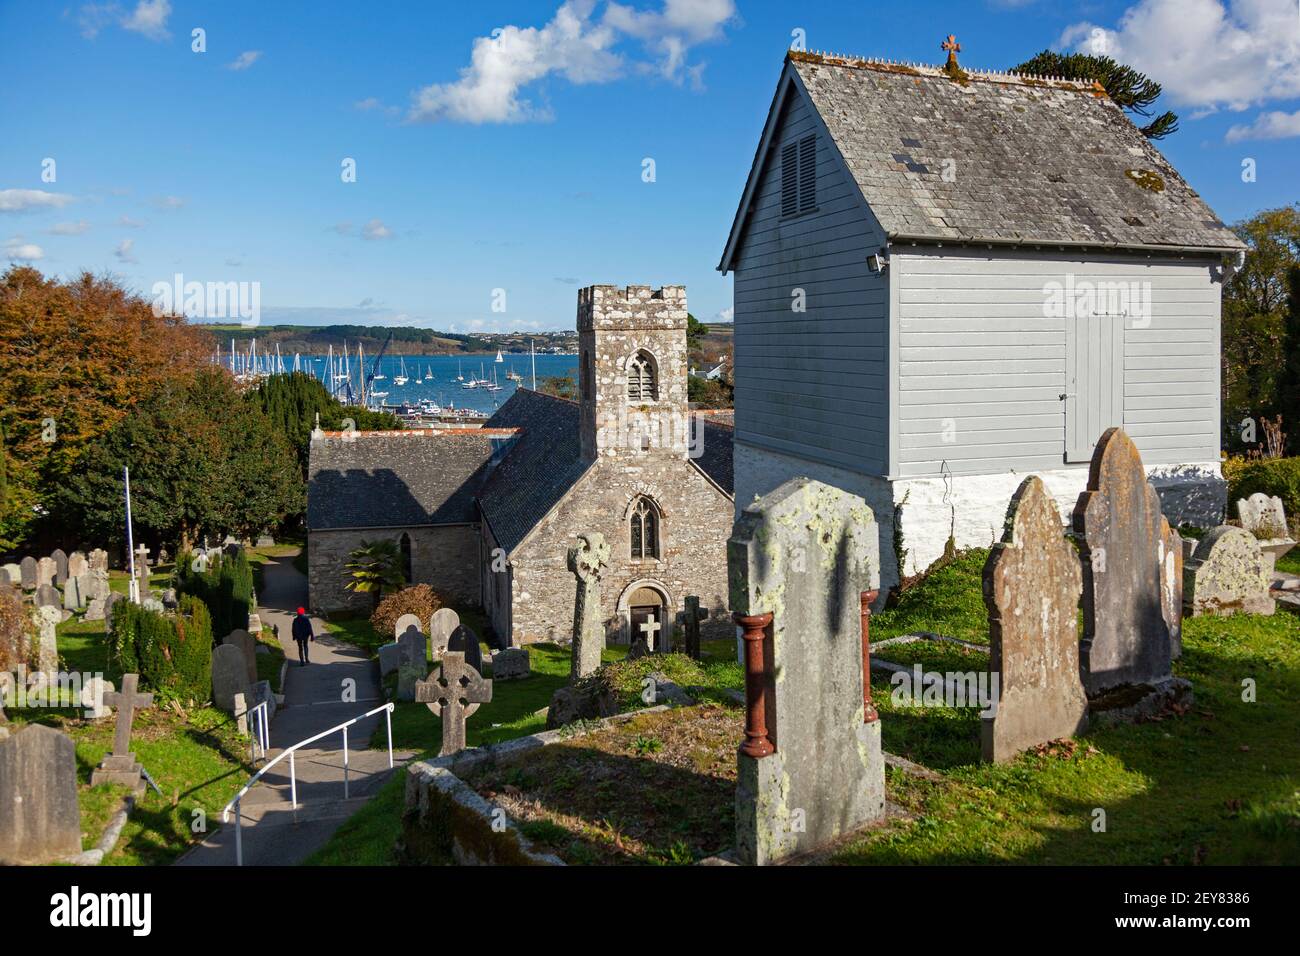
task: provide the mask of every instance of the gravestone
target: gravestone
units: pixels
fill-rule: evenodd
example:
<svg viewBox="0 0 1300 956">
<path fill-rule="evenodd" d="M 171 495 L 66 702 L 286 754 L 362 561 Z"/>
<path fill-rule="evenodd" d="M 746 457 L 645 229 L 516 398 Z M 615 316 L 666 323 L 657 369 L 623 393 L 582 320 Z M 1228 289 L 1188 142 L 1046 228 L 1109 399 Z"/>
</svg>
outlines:
<svg viewBox="0 0 1300 956">
<path fill-rule="evenodd" d="M 251 684 L 257 682 L 256 653 L 257 642 L 247 630 L 237 628 L 224 638 L 222 643 L 232 645 L 239 649 L 244 658 L 247 683 Z"/>
<path fill-rule="evenodd" d="M 764 864 L 821 847 L 859 828 L 885 818 L 884 767 L 880 720 L 867 721 L 865 708 L 860 593 L 879 588 L 879 533 L 870 509 L 862 499 L 808 478 L 795 478 L 744 508 L 727 543 L 730 604 L 746 635 L 746 738 L 739 752 L 736 796 L 737 856 L 743 863 Z"/>
<path fill-rule="evenodd" d="M 466 746 L 465 720 L 476 711 L 480 704 L 492 701 L 492 681 L 482 678 L 477 669 L 469 666 L 461 652 L 448 650 L 443 656 L 439 666 L 424 680 L 417 682 L 415 689 L 415 700 L 426 704 L 433 713 L 441 718 L 442 730 L 442 745 L 439 756 L 448 756 L 462 750 Z"/>
<path fill-rule="evenodd" d="M 56 629 L 63 616 L 57 606 L 46 605 L 34 608 L 31 613 L 36 627 L 37 635 L 34 643 L 36 651 L 33 670 L 53 677 L 58 669 L 58 654 Z"/>
<path fill-rule="evenodd" d="M 134 557 L 134 572 L 139 585 L 140 595 L 149 594 L 149 563 L 148 558 L 149 548 L 142 543 L 136 547 Z"/>
<path fill-rule="evenodd" d="M 1186 608 L 1193 616 L 1209 615 L 1226 616 L 1238 613 L 1269 615 L 1274 613 L 1274 602 L 1269 593 L 1269 581 L 1264 570 L 1264 561 L 1258 541 L 1249 532 L 1230 526 L 1219 526 L 1209 532 L 1197 545 L 1191 559 L 1186 562 L 1184 572 L 1184 597 Z"/>
<path fill-rule="evenodd" d="M 21 568 L 18 564 L 12 563 L 3 564 L 3 574 L 11 585 L 20 588 L 22 580 L 22 573 Z"/>
<path fill-rule="evenodd" d="M 114 607 L 122 602 L 127 600 L 126 596 L 118 592 L 110 591 L 105 600 L 105 619 L 110 630 L 112 625 Z"/>
<path fill-rule="evenodd" d="M 1161 595 L 1163 519 L 1157 494 L 1149 483 L 1138 451 L 1123 429 L 1111 428 L 1098 441 L 1092 458 L 1087 487 L 1078 500 L 1072 517 L 1083 566 L 1084 633 L 1081 643 L 1081 669 L 1086 693 L 1094 699 L 1122 687 L 1166 688 L 1171 679 L 1172 642 L 1162 609 Z"/>
<path fill-rule="evenodd" d="M 0 740 L 0 849 L 0 864 L 11 865 L 48 863 L 79 854 L 81 850 L 81 821 L 78 801 L 76 752 L 74 742 L 63 733 L 41 724 L 29 724 L 6 739 Z"/>
<path fill-rule="evenodd" d="M 707 614 L 701 610 L 699 596 L 689 595 L 685 599 L 685 611 L 683 615 L 683 625 L 685 637 L 686 652 L 691 658 L 699 660 L 701 656 L 700 639 L 700 623 Z"/>
<path fill-rule="evenodd" d="M 56 564 L 52 558 L 48 557 L 42 557 L 37 562 L 37 586 L 38 588 L 44 585 L 54 586 L 57 568 Z"/>
<path fill-rule="evenodd" d="M 106 599 L 102 598 L 93 598 L 87 604 L 83 620 L 90 621 L 106 620 Z"/>
<path fill-rule="evenodd" d="M 256 548 L 267 548 L 275 546 L 275 542 L 273 537 L 269 535 L 260 535 L 256 540 Z"/>
<path fill-rule="evenodd" d="M 231 714 L 235 713 L 235 694 L 246 692 L 249 686 L 248 671 L 243 652 L 238 646 L 224 643 L 214 649 L 212 655 L 212 689 L 214 705 L 219 709 Z"/>
<path fill-rule="evenodd" d="M 625 659 L 631 661 L 639 659 L 650 655 L 651 651 L 644 636 L 639 636 L 632 641 Z"/>
<path fill-rule="evenodd" d="M 67 574 L 70 576 L 77 576 L 87 573 L 90 569 L 86 556 L 81 551 L 74 551 L 68 558 L 68 565 Z"/>
<path fill-rule="evenodd" d="M 426 639 L 419 626 L 419 618 L 411 613 L 399 618 L 395 626 L 400 653 L 400 663 L 398 671 L 397 699 L 403 701 L 415 701 L 415 688 L 416 682 L 424 679 L 428 673 L 428 665 L 426 655 Z"/>
<path fill-rule="evenodd" d="M 494 652 L 491 656 L 492 666 L 492 680 L 497 681 L 505 681 L 525 678 L 531 676 L 529 652 L 526 648 L 506 648 Z"/>
<path fill-rule="evenodd" d="M 1082 573 L 1075 547 L 1067 540 L 1056 504 L 1040 478 L 1031 475 L 1021 485 L 1010 503 L 1003 540 L 993 546 L 983 572 L 983 595 L 990 621 L 990 673 L 998 677 L 996 708 L 981 719 L 981 757 L 988 762 L 1006 762 L 1021 751 L 1049 741 L 1082 733 L 1087 727 L 1088 704 L 1079 673 L 1078 603 L 1082 587 Z"/>
<path fill-rule="evenodd" d="M 432 616 L 430 622 L 430 642 L 433 656 L 437 657 L 448 648 L 450 636 L 460 625 L 459 618 L 457 612 L 449 608 L 439 608 Z"/>
<path fill-rule="evenodd" d="M 84 577 L 87 582 L 85 597 L 87 601 L 98 599 L 103 600 L 107 598 L 111 590 L 107 571 L 91 568 Z"/>
<path fill-rule="evenodd" d="M 248 632 L 256 638 L 262 633 L 264 627 L 259 613 L 253 612 L 248 615 Z"/>
<path fill-rule="evenodd" d="M 89 573 L 76 576 L 69 576 L 65 582 L 63 606 L 69 610 L 83 610 L 86 600 L 86 591 L 89 586 L 90 580 Z"/>
<path fill-rule="evenodd" d="M 92 773 L 90 783 L 94 786 L 106 783 L 118 784 L 136 792 L 142 791 L 145 785 L 142 775 L 142 766 L 130 749 L 130 738 L 136 710 L 153 707 L 153 694 L 137 692 L 139 674 L 129 673 L 123 675 L 123 689 L 119 692 L 104 693 L 103 704 L 115 709 L 117 718 L 112 752 L 104 757 L 99 766 Z"/>
<path fill-rule="evenodd" d="M 113 693 L 116 689 L 114 683 L 94 674 L 83 686 L 80 700 L 81 704 L 86 710 L 84 715 L 86 719 L 100 719 L 111 714 L 111 710 L 104 702 L 105 695 Z"/>
<path fill-rule="evenodd" d="M 25 556 L 20 563 L 20 584 L 23 590 L 27 591 L 31 591 L 36 589 L 38 583 L 37 578 L 37 563 L 35 559 L 30 556 Z"/>
<path fill-rule="evenodd" d="M 577 535 L 582 543 L 568 551 L 567 561 L 569 570 L 575 575 L 576 586 L 570 682 L 575 682 L 599 668 L 605 644 L 605 630 L 601 607 L 600 576 L 609 563 L 610 551 L 601 533 L 590 532 Z"/>
<path fill-rule="evenodd" d="M 412 630 L 417 633 L 421 633 L 421 622 L 417 615 L 408 613 L 400 616 L 396 621 L 394 625 L 394 638 L 400 640 L 403 634 Z"/>
<path fill-rule="evenodd" d="M 63 603 L 61 596 L 56 588 L 52 584 L 46 583 L 38 586 L 34 593 L 33 602 L 36 607 L 61 607 Z"/>
<path fill-rule="evenodd" d="M 90 555 L 88 563 L 90 570 L 100 572 L 107 574 L 108 570 L 108 553 L 102 549 L 93 549 Z"/>
<path fill-rule="evenodd" d="M 397 671 L 401 665 L 401 658 L 402 650 L 401 645 L 395 641 L 390 643 L 382 645 L 378 648 L 378 657 L 381 674 L 381 679 L 389 674 Z"/>
<path fill-rule="evenodd" d="M 1160 586 L 1162 615 L 1169 633 L 1171 658 L 1177 661 L 1182 655 L 1182 622 L 1184 598 L 1184 545 L 1180 534 L 1170 526 L 1167 520 L 1162 518 L 1160 547 L 1157 556 L 1160 566 Z"/>
<path fill-rule="evenodd" d="M 479 639 L 473 630 L 464 625 L 458 625 L 449 637 L 447 650 L 463 654 L 467 664 L 475 670 L 481 673 L 482 669 L 482 653 Z"/>
<path fill-rule="evenodd" d="M 66 553 L 61 549 L 57 549 L 49 555 L 55 563 L 55 576 L 54 583 L 61 589 L 64 585 L 68 576 L 67 569 L 68 559 Z"/>
<path fill-rule="evenodd" d="M 1265 566 L 1265 574 L 1271 584 L 1276 576 L 1275 566 L 1277 560 L 1290 552 L 1297 542 L 1291 537 L 1283 503 L 1279 497 L 1266 495 L 1257 492 L 1246 499 L 1238 499 L 1236 506 L 1243 529 L 1252 534 L 1259 542 Z"/>
</svg>

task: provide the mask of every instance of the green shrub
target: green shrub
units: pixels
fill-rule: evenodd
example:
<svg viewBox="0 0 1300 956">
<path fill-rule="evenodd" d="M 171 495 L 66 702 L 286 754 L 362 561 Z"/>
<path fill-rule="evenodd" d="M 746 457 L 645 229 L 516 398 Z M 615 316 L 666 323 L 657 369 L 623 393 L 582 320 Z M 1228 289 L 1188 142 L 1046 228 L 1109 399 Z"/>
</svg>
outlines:
<svg viewBox="0 0 1300 956">
<path fill-rule="evenodd" d="M 253 570 L 242 548 L 233 556 L 222 554 L 211 559 L 205 571 L 196 571 L 193 567 L 193 555 L 185 553 L 178 558 L 174 575 L 174 584 L 179 594 L 187 594 L 202 599 L 211 615 L 211 630 L 214 635 L 223 638 L 235 629 L 247 629 L 249 616 L 253 605 Z"/>
<path fill-rule="evenodd" d="M 115 606 L 109 635 L 110 651 L 124 673 L 138 673 L 144 684 L 165 699 L 209 700 L 211 693 L 212 627 L 208 610 L 201 600 L 192 596 L 184 596 L 176 613 L 159 613 L 130 602 L 120 602 Z"/>
<path fill-rule="evenodd" d="M 22 603 L 20 592 L 12 589 L 0 589 L 0 671 L 14 671 L 20 664 L 28 663 L 35 628 L 27 607 Z"/>
<path fill-rule="evenodd" d="M 1229 485 L 1229 515 L 1235 515 L 1235 502 L 1257 492 L 1280 498 L 1289 520 L 1300 517 L 1300 456 L 1287 458 L 1257 459 L 1229 458 L 1223 462 L 1223 474 Z"/>
</svg>

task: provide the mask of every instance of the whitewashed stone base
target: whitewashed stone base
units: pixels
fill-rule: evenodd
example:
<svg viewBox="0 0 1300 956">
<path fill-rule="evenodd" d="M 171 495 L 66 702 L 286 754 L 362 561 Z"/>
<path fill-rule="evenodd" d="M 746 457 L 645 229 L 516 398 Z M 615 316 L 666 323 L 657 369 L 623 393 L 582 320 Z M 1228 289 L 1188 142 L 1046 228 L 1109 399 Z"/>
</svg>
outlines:
<svg viewBox="0 0 1300 956">
<path fill-rule="evenodd" d="M 1008 472 L 985 475 L 895 479 L 859 474 L 843 469 L 751 446 L 737 439 L 734 448 L 735 499 L 737 515 L 758 496 L 765 495 L 793 477 L 806 476 L 860 496 L 870 505 L 880 529 L 881 597 L 899 582 L 893 535 L 895 509 L 901 509 L 902 548 L 906 552 L 903 574 L 918 574 L 940 557 L 951 534 L 958 548 L 986 547 L 1000 539 L 1008 503 L 1028 473 Z M 1184 523 L 1206 528 L 1220 524 L 1226 509 L 1227 487 L 1218 462 L 1149 466 L 1147 476 L 1157 491 L 1166 517 L 1175 528 Z M 1088 464 L 1034 472 L 1044 481 L 1067 525 L 1076 502 L 1087 483 Z"/>
</svg>

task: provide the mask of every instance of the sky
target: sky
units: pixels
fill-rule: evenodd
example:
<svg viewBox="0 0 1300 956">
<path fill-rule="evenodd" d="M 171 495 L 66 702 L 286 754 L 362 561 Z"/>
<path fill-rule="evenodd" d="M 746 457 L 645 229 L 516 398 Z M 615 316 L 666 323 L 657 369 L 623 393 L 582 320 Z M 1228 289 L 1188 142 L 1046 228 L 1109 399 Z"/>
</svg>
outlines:
<svg viewBox="0 0 1300 956">
<path fill-rule="evenodd" d="M 110 273 L 151 299 L 159 282 L 242 283 L 263 324 L 406 324 L 460 332 L 573 329 L 578 287 L 593 284 L 685 284 L 692 313 L 705 322 L 730 319 L 731 281 L 716 269 L 788 47 L 938 64 L 945 35 L 956 34 L 965 67 L 1005 70 L 1044 49 L 1108 52 L 1165 85 L 1157 110 L 1178 111 L 1182 128 L 1158 146 L 1225 222 L 1300 200 L 1300 0 L 972 0 L 900 3 L 668 0 L 435 3 L 137 0 L 78 3 L 0 1 L 0 267 L 26 262 L 49 274 Z"/>
</svg>

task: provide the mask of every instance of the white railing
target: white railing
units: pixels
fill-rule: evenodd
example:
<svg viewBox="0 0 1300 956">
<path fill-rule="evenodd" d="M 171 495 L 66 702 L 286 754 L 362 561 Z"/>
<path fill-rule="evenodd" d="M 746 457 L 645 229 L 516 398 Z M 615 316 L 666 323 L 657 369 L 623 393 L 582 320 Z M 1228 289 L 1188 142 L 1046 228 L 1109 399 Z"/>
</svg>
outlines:
<svg viewBox="0 0 1300 956">
<path fill-rule="evenodd" d="M 244 715 L 256 719 L 256 728 L 250 723 L 249 727 L 250 735 L 250 763 L 256 763 L 258 759 L 265 759 L 269 746 L 269 719 L 268 702 L 264 700 L 252 708 L 245 711 Z"/>
<path fill-rule="evenodd" d="M 295 753 L 298 749 L 341 730 L 343 734 L 344 799 L 349 797 L 349 760 L 348 727 L 381 711 L 385 713 L 388 744 L 388 765 L 390 770 L 394 767 L 391 726 L 391 715 L 396 706 L 389 702 L 295 744 L 283 751 L 259 770 L 223 809 L 222 822 L 228 822 L 231 809 L 235 809 L 236 823 L 236 866 L 242 866 L 242 814 L 240 808 L 242 798 L 257 781 L 273 767 L 287 756 L 290 767 L 291 799 L 296 821 L 297 802 Z"/>
</svg>

